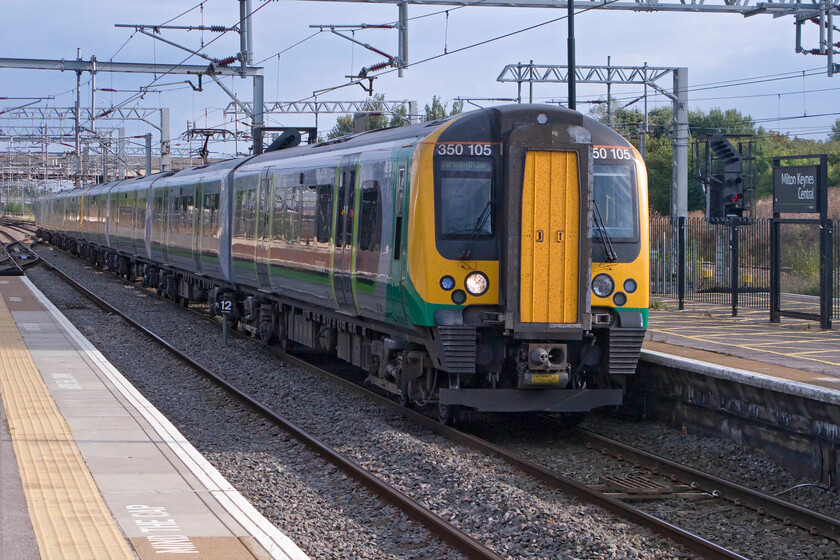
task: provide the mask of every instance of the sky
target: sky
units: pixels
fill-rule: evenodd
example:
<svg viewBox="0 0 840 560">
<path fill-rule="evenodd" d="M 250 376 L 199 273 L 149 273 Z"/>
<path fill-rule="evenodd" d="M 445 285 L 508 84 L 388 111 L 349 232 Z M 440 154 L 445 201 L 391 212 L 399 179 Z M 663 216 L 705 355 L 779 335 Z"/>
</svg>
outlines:
<svg viewBox="0 0 840 560">
<path fill-rule="evenodd" d="M 578 65 L 614 65 L 688 68 L 689 109 L 737 109 L 767 129 L 811 139 L 826 139 L 840 114 L 840 75 L 826 76 L 826 57 L 796 54 L 794 18 L 763 15 L 746 18 L 736 14 L 642 13 L 613 10 L 591 10 L 575 15 L 576 55 Z M 565 9 L 409 6 L 409 66 L 401 79 L 396 72 L 382 73 L 374 83 L 375 92 L 390 100 L 417 100 L 421 110 L 436 95 L 450 107 L 456 98 L 516 98 L 516 84 L 496 82 L 507 63 L 567 64 L 567 20 L 539 25 L 567 15 Z M 77 47 L 86 61 L 94 54 L 99 61 L 204 64 L 202 59 L 116 24 L 222 25 L 230 27 L 239 22 L 238 0 L 118 1 L 86 0 L 4 0 L 0 32 L 0 58 L 75 59 Z M 397 6 L 338 2 L 253 0 L 254 62 L 265 69 L 265 101 L 312 100 L 313 92 L 347 84 L 347 76 L 384 58 L 327 31 L 319 32 L 310 25 L 388 24 L 397 20 Z M 100 110 L 126 103 L 125 107 L 170 107 L 173 147 L 197 149 L 198 144 L 179 139 L 189 126 L 233 129 L 232 117 L 222 114 L 231 99 L 208 78 L 199 93 L 183 82 L 186 77 L 99 73 L 96 79 L 96 106 Z M 15 97 L 47 97 L 38 106 L 69 107 L 75 103 L 76 75 L 70 72 L 0 69 L 0 98 L 0 107 L 15 107 L 34 101 Z M 164 30 L 161 37 L 207 54 L 222 59 L 239 51 L 239 34 Z M 369 29 L 345 33 L 390 54 L 397 55 L 397 30 Z M 578 111 L 587 112 L 594 106 L 585 102 L 605 98 L 606 85 L 578 84 Z M 566 84 L 535 84 L 535 102 L 567 101 Z M 268 126 L 315 126 L 314 115 L 268 115 Z M 319 100 L 364 100 L 367 94 L 357 84 L 318 95 Z M 252 99 L 251 80 L 228 77 L 223 82 L 243 100 Z M 640 86 L 612 86 L 612 96 L 625 103 L 642 95 Z M 106 126 L 125 126 L 128 135 L 156 132 L 143 123 L 111 123 Z M 805 48 L 817 48 L 818 27 L 810 24 L 802 32 Z M 229 154 L 248 149 L 246 143 L 211 145 L 211 151 Z M 81 104 L 91 106 L 90 74 L 82 74 Z M 320 115 L 318 125 L 322 135 L 334 125 L 336 115 Z M 665 96 L 650 92 L 649 108 L 670 104 Z M 470 48 L 466 47 L 538 25 L 533 29 Z M 152 89 L 140 100 L 136 92 L 145 85 Z M 664 78 L 661 86 L 671 89 L 671 78 Z M 483 107 L 501 102 L 475 101 Z M 722 4 L 724 0 L 707 0 L 706 4 Z"/>
</svg>

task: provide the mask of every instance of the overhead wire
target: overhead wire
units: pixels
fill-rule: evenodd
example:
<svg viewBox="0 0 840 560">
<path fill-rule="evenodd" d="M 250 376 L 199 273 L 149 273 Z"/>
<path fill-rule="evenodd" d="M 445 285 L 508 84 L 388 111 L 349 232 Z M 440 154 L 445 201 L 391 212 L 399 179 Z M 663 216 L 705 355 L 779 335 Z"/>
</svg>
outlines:
<svg viewBox="0 0 840 560">
<path fill-rule="evenodd" d="M 416 62 L 407 64 L 404 68 L 412 67 L 487 44 L 555 23 L 567 19 L 568 15 L 564 15 L 514 31 L 500 35 L 446 52 L 423 59 Z M 316 94 L 302 98 L 299 102 L 307 100 L 319 95 L 361 83 L 361 80 L 351 81 L 350 82 L 319 90 L 318 89 Z M 575 16 L 612 4 L 619 0 L 606 0 L 596 5 L 589 6 L 574 13 Z M 396 68 L 381 72 L 378 76 L 389 74 L 400 70 Z M 437 13 L 444 13 L 451 10 L 443 10 Z"/>
<path fill-rule="evenodd" d="M 161 74 L 156 76 L 149 84 L 145 86 L 137 93 L 133 95 L 116 106 L 111 109 L 113 110 L 121 108 L 135 100 L 143 97 L 145 93 L 144 89 L 148 89 L 152 86 L 159 80 L 166 76 L 190 59 L 196 55 L 191 53 L 180 62 L 173 65 L 167 70 Z M 206 43 L 205 48 L 212 44 L 228 33 L 231 29 L 227 29 Z M 252 16 L 269 4 L 267 1 L 254 9 L 248 14 L 246 14 L 245 19 Z M 204 3 L 204 1 L 186 12 L 186 13 Z M 167 21 L 169 23 L 181 15 Z M 236 21 L 242 24 L 242 19 Z"/>
</svg>

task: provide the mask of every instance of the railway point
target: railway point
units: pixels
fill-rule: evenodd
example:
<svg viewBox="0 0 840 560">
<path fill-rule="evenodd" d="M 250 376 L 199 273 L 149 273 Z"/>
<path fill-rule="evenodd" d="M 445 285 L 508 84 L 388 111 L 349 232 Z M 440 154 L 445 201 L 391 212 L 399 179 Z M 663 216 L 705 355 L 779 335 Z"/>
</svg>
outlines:
<svg viewBox="0 0 840 560">
<path fill-rule="evenodd" d="M 0 558 L 25 560 L 45 558 L 116 559 L 167 559 L 189 557 L 218 560 L 304 560 L 309 557 L 246 501 L 150 403 L 111 365 L 25 277 L 0 277 L 0 388 L 2 392 L 0 454 Z"/>
</svg>

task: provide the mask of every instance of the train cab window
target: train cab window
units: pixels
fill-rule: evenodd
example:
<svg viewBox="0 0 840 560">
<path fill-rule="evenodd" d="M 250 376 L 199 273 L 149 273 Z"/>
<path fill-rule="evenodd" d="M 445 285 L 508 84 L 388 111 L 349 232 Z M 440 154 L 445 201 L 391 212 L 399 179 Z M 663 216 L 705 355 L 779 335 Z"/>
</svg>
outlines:
<svg viewBox="0 0 840 560">
<path fill-rule="evenodd" d="M 636 201 L 636 191 L 634 181 L 633 169 L 629 166 L 617 164 L 594 164 L 593 191 L 593 211 L 595 215 L 592 233 L 593 237 L 600 237 L 602 225 L 611 241 L 632 241 L 638 239 L 638 207 Z"/>
<path fill-rule="evenodd" d="M 332 231 L 332 207 L 333 189 L 332 185 L 318 185 L 316 189 L 317 195 L 315 224 L 316 230 L 316 240 L 320 243 L 329 243 Z"/>
<path fill-rule="evenodd" d="M 493 164 L 491 159 L 477 159 L 460 158 L 440 160 L 439 175 L 439 227 L 438 234 L 442 239 L 481 238 L 493 237 L 494 232 L 494 224 L 492 203 L 493 199 Z"/>
<path fill-rule="evenodd" d="M 361 188 L 359 227 L 359 249 L 363 251 L 379 252 L 380 248 L 382 215 L 381 214 L 381 202 L 380 187 L 378 181 L 364 181 Z"/>
</svg>

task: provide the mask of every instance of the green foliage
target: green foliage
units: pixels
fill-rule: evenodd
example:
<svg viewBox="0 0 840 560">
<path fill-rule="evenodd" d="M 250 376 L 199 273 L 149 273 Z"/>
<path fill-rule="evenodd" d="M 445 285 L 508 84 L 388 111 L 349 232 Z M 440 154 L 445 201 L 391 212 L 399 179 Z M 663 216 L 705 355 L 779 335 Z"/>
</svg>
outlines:
<svg viewBox="0 0 840 560">
<path fill-rule="evenodd" d="M 377 111 L 384 111 L 385 107 L 384 102 L 384 94 L 377 94 L 365 104 L 364 110 L 372 112 L 365 117 L 365 130 L 376 130 L 393 126 L 402 126 L 408 123 L 407 119 L 398 115 L 407 115 L 407 111 L 404 106 L 400 109 L 400 113 L 389 117 L 387 113 Z M 330 139 L 354 133 L 354 115 L 339 115 L 335 126 L 330 131 L 327 136 Z"/>
<path fill-rule="evenodd" d="M 836 142 L 840 142 L 840 118 L 838 118 L 832 127 L 832 131 L 829 140 Z"/>
<path fill-rule="evenodd" d="M 422 120 L 427 122 L 441 119 L 461 113 L 463 109 L 464 103 L 463 101 L 455 101 L 453 104 L 452 110 L 447 113 L 447 103 L 441 103 L 439 96 L 435 95 L 433 97 L 431 106 L 427 104 L 425 106 L 425 114 Z"/>
<path fill-rule="evenodd" d="M 696 139 L 705 139 L 707 135 L 718 133 L 730 134 L 753 135 L 755 143 L 756 198 L 770 197 L 772 190 L 772 165 L 774 157 L 791 155 L 828 154 L 828 185 L 833 186 L 840 184 L 840 118 L 835 124 L 829 141 L 809 140 L 795 137 L 791 138 L 756 126 L 752 118 L 733 109 L 712 108 L 708 113 L 701 110 L 689 111 L 690 135 Z M 663 215 L 669 214 L 672 173 L 672 144 L 669 134 L 673 114 L 670 107 L 658 107 L 648 112 L 648 133 L 646 141 L 646 160 L 649 178 L 650 210 Z M 639 132 L 644 116 L 640 109 L 621 107 L 619 102 L 612 100 L 611 126 L 639 149 Z M 689 151 L 688 211 L 705 209 L 705 196 L 702 185 L 698 179 L 698 166 L 694 154 Z M 599 103 L 590 112 L 590 116 L 605 123 L 607 113 L 606 103 Z"/>
<path fill-rule="evenodd" d="M 354 133 L 354 121 L 353 116 L 348 114 L 349 115 L 338 115 L 336 124 L 327 135 L 328 139 L 332 139 Z"/>
<path fill-rule="evenodd" d="M 408 110 L 406 105 L 402 105 L 392 116 L 389 125 L 390 127 L 405 126 L 410 124 L 410 117 L 408 114 Z"/>
<path fill-rule="evenodd" d="M 410 118 L 407 107 L 403 106 L 389 117 L 386 113 L 374 113 L 384 110 L 384 94 L 377 94 L 366 104 L 365 110 L 375 112 L 366 117 L 366 130 L 375 130 L 389 127 L 404 126 L 410 124 Z M 462 113 L 465 102 L 458 100 L 454 101 L 450 111 L 447 103 L 442 103 L 439 96 L 434 95 L 431 105 L 425 105 L 425 114 L 421 120 L 426 121 L 437 120 Z M 328 140 L 355 133 L 353 115 L 347 114 L 338 117 L 335 125 L 327 135 Z"/>
</svg>

